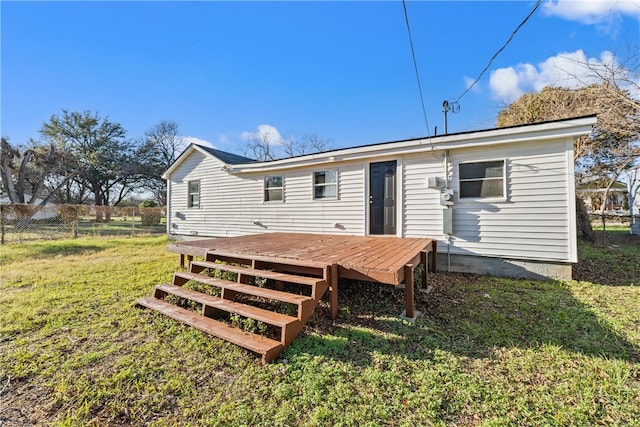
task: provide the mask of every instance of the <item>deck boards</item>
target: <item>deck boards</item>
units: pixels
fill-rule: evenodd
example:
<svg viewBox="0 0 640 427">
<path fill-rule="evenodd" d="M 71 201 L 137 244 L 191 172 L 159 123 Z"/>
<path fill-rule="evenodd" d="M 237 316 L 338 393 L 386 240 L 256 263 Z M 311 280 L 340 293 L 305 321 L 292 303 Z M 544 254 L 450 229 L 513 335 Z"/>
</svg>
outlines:
<svg viewBox="0 0 640 427">
<path fill-rule="evenodd" d="M 302 233 L 264 233 L 260 234 L 235 237 L 176 242 L 169 244 L 168 251 L 183 255 L 205 257 L 208 250 L 218 250 L 231 254 L 264 256 L 278 259 L 307 260 L 327 265 L 337 264 L 339 277 L 367 280 L 397 285 L 403 282 L 405 274 L 405 265 L 419 261 L 421 252 L 431 253 L 433 266 L 435 266 L 436 241 L 432 239 L 414 238 L 329 235 Z"/>
</svg>

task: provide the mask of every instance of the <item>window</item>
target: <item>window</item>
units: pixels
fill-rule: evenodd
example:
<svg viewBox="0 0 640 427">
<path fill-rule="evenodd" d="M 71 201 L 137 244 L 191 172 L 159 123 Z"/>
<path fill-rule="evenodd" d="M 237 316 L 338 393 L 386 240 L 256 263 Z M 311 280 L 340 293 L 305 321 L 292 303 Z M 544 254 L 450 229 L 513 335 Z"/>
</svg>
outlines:
<svg viewBox="0 0 640 427">
<path fill-rule="evenodd" d="M 200 208 L 200 181 L 188 181 L 188 208 Z"/>
<path fill-rule="evenodd" d="M 313 181 L 314 199 L 337 199 L 337 170 L 329 170 L 327 171 L 319 171 L 313 173 Z"/>
<path fill-rule="evenodd" d="M 459 172 L 460 198 L 503 198 L 505 193 L 504 168 L 505 160 L 498 160 L 496 161 L 489 161 L 459 164 Z"/>
<path fill-rule="evenodd" d="M 283 201 L 283 176 L 267 176 L 264 180 L 264 202 L 275 201 Z"/>
</svg>

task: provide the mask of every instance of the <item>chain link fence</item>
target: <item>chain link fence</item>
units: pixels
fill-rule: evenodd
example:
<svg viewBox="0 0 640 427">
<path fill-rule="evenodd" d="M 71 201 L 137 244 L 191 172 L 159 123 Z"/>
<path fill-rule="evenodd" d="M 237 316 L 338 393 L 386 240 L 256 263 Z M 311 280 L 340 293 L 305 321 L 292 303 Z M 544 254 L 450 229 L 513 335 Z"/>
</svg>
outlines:
<svg viewBox="0 0 640 427">
<path fill-rule="evenodd" d="M 603 221 L 603 217 L 607 225 L 623 226 L 628 227 L 635 222 L 640 221 L 640 216 L 632 216 L 628 213 L 605 213 L 603 216 L 599 213 L 592 212 L 588 214 L 590 220 L 592 224 L 597 225 L 601 225 Z"/>
<path fill-rule="evenodd" d="M 162 234 L 166 232 L 165 207 L 156 207 L 152 208 L 70 205 L 53 205 L 39 206 L 28 204 L 1 204 L 0 209 L 0 244 L 25 242 L 29 241 L 74 238 L 88 236 L 131 236 L 151 234 Z"/>
</svg>

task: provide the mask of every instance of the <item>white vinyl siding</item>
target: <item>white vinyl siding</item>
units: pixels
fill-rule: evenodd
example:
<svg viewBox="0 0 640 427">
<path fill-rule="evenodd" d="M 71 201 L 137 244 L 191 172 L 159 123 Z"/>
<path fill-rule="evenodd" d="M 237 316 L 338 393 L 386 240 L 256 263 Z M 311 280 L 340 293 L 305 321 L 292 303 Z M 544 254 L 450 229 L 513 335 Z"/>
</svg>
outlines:
<svg viewBox="0 0 640 427">
<path fill-rule="evenodd" d="M 364 235 L 364 165 L 359 162 L 344 163 L 334 168 L 339 175 L 338 200 L 314 200 L 310 187 L 313 171 L 308 169 L 299 169 L 282 172 L 284 203 L 263 203 L 264 178 L 275 174 L 249 174 L 235 175 L 222 170 L 223 163 L 211 157 L 207 157 L 195 151 L 172 173 L 169 182 L 172 199 L 170 217 L 172 223 L 169 227 L 171 233 L 181 235 L 197 235 L 201 237 L 227 237 L 269 232 L 289 232 Z M 201 183 L 201 205 L 207 209 L 186 210 L 186 180 L 198 179 Z"/>
<path fill-rule="evenodd" d="M 276 171 L 235 173 L 225 170 L 224 162 L 195 150 L 172 170 L 169 181 L 170 207 L 168 229 L 173 234 L 206 237 L 227 237 L 270 232 L 288 232 L 366 235 L 368 225 L 366 196 L 368 192 L 366 179 L 369 162 L 389 159 L 398 161 L 398 236 L 437 238 L 439 252 L 447 253 L 449 243 L 442 231 L 443 207 L 440 203 L 440 190 L 427 188 L 428 177 L 448 178 L 449 185 L 456 193 L 453 208 L 453 233 L 450 251 L 454 254 L 559 262 L 575 262 L 573 203 L 573 171 L 570 140 L 551 140 L 453 149 L 449 151 L 447 171 L 443 151 L 430 152 L 428 147 L 422 152 L 391 157 L 383 156 L 327 163 L 330 168 L 314 165 Z M 459 163 L 478 162 L 504 158 L 504 197 L 499 200 L 459 199 L 458 168 Z M 336 170 L 336 199 L 314 199 L 314 171 Z M 264 177 L 276 175 L 283 177 L 282 196 L 286 203 L 264 203 Z M 187 181 L 200 181 L 200 209 L 187 209 L 188 191 Z"/>
<path fill-rule="evenodd" d="M 427 180 L 431 177 L 445 178 L 443 158 L 435 158 L 430 152 L 403 156 L 402 171 L 403 191 L 402 195 L 403 205 L 402 209 L 403 227 L 403 237 L 443 238 L 442 227 L 442 207 L 440 203 L 440 191 L 427 188 Z"/>
<path fill-rule="evenodd" d="M 458 199 L 454 205 L 453 222 L 454 235 L 450 253 L 534 260 L 569 261 L 572 257 L 571 245 L 572 231 L 571 210 L 574 200 L 570 200 L 569 182 L 573 177 L 573 166 L 568 164 L 565 141 L 524 144 L 488 149 L 455 150 L 451 154 L 451 159 L 455 166 L 475 159 L 498 158 L 507 153 L 505 164 L 505 190 L 504 200 Z M 454 182 L 458 182 L 457 167 L 451 167 Z"/>
</svg>

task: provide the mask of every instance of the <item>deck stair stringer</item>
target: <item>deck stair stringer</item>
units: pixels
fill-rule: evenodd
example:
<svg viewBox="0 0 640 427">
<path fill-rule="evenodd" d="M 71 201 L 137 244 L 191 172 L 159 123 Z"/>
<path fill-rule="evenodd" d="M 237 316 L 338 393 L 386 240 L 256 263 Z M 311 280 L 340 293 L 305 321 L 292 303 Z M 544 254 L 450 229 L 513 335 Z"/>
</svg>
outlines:
<svg viewBox="0 0 640 427">
<path fill-rule="evenodd" d="M 240 346 L 260 355 L 262 364 L 275 360 L 300 333 L 329 288 L 333 294 L 337 292 L 335 275 L 335 266 L 294 260 L 290 263 L 280 258 L 209 252 L 203 261 L 190 261 L 187 271 L 176 271 L 170 284 L 156 285 L 153 296 L 137 300 L 137 304 L 157 311 L 183 323 L 198 328 L 204 332 Z M 231 322 L 231 318 L 250 319 L 264 326 L 251 332 L 242 329 L 243 322 Z M 191 281 L 198 290 L 185 286 Z M 196 307 L 197 311 L 185 307 Z M 190 305 L 183 302 L 190 301 Z"/>
</svg>

